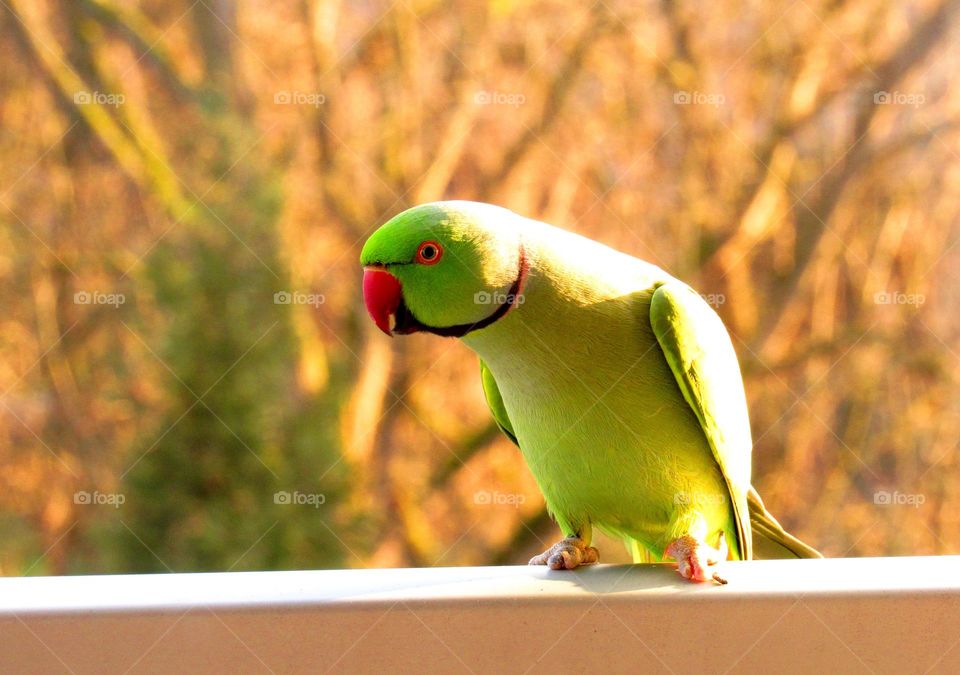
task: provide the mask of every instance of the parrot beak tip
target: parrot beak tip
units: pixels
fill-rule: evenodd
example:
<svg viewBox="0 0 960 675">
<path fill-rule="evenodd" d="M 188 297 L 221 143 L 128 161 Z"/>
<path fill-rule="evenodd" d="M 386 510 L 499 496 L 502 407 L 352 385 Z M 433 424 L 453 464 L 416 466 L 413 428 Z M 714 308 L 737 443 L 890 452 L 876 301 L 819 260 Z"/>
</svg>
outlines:
<svg viewBox="0 0 960 675">
<path fill-rule="evenodd" d="M 374 318 L 374 322 L 379 330 L 389 337 L 394 337 L 394 331 L 396 324 L 396 315 L 393 313 L 387 314 L 386 321 L 379 318 Z"/>
</svg>

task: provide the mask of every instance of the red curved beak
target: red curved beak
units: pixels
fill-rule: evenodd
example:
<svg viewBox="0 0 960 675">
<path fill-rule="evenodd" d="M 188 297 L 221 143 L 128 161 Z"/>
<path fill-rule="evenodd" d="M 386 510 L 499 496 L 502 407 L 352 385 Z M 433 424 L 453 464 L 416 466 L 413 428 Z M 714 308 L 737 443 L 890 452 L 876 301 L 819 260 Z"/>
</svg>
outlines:
<svg viewBox="0 0 960 675">
<path fill-rule="evenodd" d="M 393 336 L 392 330 L 396 323 L 396 312 L 402 298 L 400 282 L 386 270 L 375 268 L 365 268 L 363 279 L 363 292 L 366 309 L 379 329 L 389 336 Z"/>
</svg>

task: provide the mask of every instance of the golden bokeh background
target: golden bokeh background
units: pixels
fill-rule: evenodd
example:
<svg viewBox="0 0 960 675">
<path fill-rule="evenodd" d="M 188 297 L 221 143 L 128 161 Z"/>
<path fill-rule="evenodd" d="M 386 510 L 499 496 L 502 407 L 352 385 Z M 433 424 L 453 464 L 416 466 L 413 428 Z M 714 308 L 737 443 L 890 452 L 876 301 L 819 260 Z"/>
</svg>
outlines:
<svg viewBox="0 0 960 675">
<path fill-rule="evenodd" d="M 490 201 L 594 238 L 660 265 L 708 296 L 727 324 L 742 362 L 755 439 L 754 483 L 786 527 L 831 556 L 960 553 L 958 266 L 960 259 L 960 44 L 956 1 L 802 0 L 795 2 L 392 2 L 172 0 L 5 0 L 0 8 L 5 63 L 0 71 L 0 466 L 0 573 L 21 574 L 521 563 L 558 536 L 520 454 L 496 429 L 484 405 L 474 356 L 457 341 L 421 336 L 390 340 L 375 330 L 362 308 L 358 254 L 367 233 L 406 206 L 449 197 Z M 619 544 L 604 542 L 603 560 L 625 560 Z"/>
</svg>

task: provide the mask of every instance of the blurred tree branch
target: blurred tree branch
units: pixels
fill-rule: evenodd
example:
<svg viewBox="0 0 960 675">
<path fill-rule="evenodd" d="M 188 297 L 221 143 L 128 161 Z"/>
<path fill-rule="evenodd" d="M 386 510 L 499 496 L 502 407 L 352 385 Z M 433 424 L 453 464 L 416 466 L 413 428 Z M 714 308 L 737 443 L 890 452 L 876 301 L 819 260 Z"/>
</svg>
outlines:
<svg viewBox="0 0 960 675">
<path fill-rule="evenodd" d="M 924 60 L 945 35 L 960 4 L 959 0 L 946 0 L 938 5 L 891 55 L 871 70 L 872 76 L 861 92 L 854 114 L 854 119 L 846 148 L 819 180 L 819 194 L 811 206 L 801 201 L 802 208 L 796 215 L 796 237 L 794 265 L 787 278 L 775 286 L 757 334 L 753 341 L 756 351 L 762 352 L 776 328 L 815 252 L 847 184 L 869 155 L 870 142 L 868 136 L 871 123 L 879 109 L 874 100 L 874 92 L 892 90 L 909 71 Z"/>
<path fill-rule="evenodd" d="M 583 67 L 587 55 L 605 29 L 611 25 L 611 17 L 602 2 L 594 5 L 591 10 L 591 19 L 580 33 L 574 44 L 567 54 L 561 66 L 547 86 L 544 104 L 534 123 L 526 126 L 525 131 L 506 149 L 494 173 L 483 175 L 479 178 L 476 189 L 477 198 L 482 201 L 490 200 L 492 194 L 504 184 L 512 172 L 530 153 L 536 146 L 536 142 L 548 134 L 557 122 L 565 104 L 577 81 L 577 77 Z"/>
<path fill-rule="evenodd" d="M 181 193 L 178 181 L 158 148 L 146 154 L 129 138 L 101 104 L 93 100 L 78 106 L 73 100 L 78 96 L 92 96 L 93 92 L 77 75 L 70 66 L 58 44 L 46 27 L 41 24 L 29 26 L 24 22 L 24 14 L 18 9 L 23 0 L 12 0 L 9 9 L 15 20 L 10 23 L 14 35 L 38 65 L 52 93 L 71 117 L 79 115 L 109 151 L 133 181 L 157 197 L 175 218 L 186 212 L 188 205 Z"/>
<path fill-rule="evenodd" d="M 135 6 L 114 4 L 108 0 L 81 0 L 81 7 L 94 19 L 126 41 L 145 63 L 149 64 L 160 77 L 174 95 L 184 102 L 196 102 L 196 93 L 177 71 L 176 64 L 163 43 L 164 34 L 154 26 L 146 15 Z"/>
</svg>

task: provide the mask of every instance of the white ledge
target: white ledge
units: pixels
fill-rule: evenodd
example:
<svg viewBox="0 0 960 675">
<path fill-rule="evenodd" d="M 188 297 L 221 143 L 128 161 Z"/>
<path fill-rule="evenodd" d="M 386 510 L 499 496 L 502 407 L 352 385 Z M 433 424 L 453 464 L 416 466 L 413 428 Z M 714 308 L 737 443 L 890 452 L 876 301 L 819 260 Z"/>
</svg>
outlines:
<svg viewBox="0 0 960 675">
<path fill-rule="evenodd" d="M 524 672 L 532 670 L 630 672 L 798 671 L 877 672 L 960 671 L 960 556 L 776 561 L 728 563 L 722 568 L 729 585 L 689 584 L 666 565 L 599 565 L 568 573 L 528 567 L 499 567 L 10 578 L 0 580 L 0 672 L 123 672 L 129 669 L 163 672 L 388 672 Z"/>
</svg>

